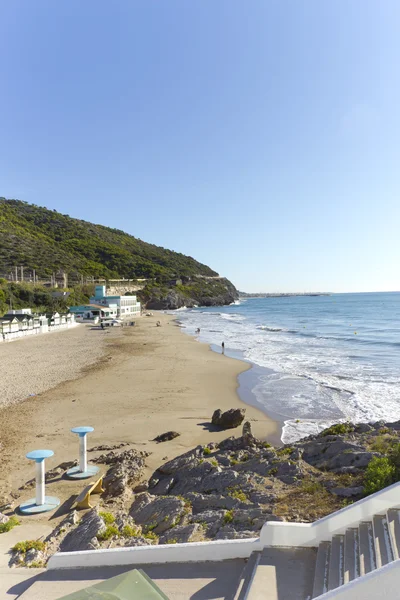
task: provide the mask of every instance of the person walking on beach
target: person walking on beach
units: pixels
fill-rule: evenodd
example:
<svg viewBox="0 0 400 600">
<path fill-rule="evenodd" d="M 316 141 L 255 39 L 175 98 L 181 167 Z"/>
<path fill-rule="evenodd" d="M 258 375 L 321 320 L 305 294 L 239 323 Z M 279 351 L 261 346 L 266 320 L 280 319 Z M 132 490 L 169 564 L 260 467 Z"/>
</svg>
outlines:
<svg viewBox="0 0 400 600">
<path fill-rule="evenodd" d="M 224 340 L 221 345 L 222 347 L 222 354 L 224 354 L 225 348 Z"/>
</svg>

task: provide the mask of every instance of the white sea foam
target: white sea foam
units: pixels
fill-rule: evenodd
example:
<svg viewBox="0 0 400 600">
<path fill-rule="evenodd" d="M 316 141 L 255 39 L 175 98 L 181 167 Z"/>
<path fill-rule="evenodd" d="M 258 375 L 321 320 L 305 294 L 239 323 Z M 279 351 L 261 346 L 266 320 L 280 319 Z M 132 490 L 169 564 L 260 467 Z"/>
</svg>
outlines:
<svg viewBox="0 0 400 600">
<path fill-rule="evenodd" d="M 252 391 L 260 404 L 283 420 L 283 441 L 289 442 L 318 431 L 339 420 L 368 421 L 400 419 L 400 379 L 399 362 L 389 355 L 387 360 L 374 361 L 361 345 L 354 349 L 347 340 L 346 332 L 333 335 L 315 335 L 306 319 L 307 331 L 302 331 L 301 318 L 293 329 L 273 324 L 259 325 L 246 312 L 251 303 L 249 302 L 240 314 L 227 309 L 226 312 L 189 310 L 182 315 L 187 333 L 194 334 L 197 327 L 201 328 L 200 341 L 220 345 L 222 338 L 227 349 L 239 350 L 248 361 L 267 369 L 266 373 L 256 381 Z"/>
</svg>

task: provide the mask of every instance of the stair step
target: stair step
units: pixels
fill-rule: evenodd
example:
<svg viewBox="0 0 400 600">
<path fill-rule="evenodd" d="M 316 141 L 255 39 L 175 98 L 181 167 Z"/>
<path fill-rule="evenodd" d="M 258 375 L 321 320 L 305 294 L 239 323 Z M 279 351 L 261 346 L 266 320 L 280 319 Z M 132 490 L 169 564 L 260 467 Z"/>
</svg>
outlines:
<svg viewBox="0 0 400 600">
<path fill-rule="evenodd" d="M 240 576 L 237 589 L 232 599 L 233 600 L 245 600 L 248 590 L 251 584 L 254 573 L 261 555 L 261 552 L 253 552 L 249 558 Z"/>
<path fill-rule="evenodd" d="M 331 547 L 331 551 L 329 571 L 328 586 L 328 590 L 333 590 L 342 585 L 344 581 L 344 535 L 334 535 L 332 539 Z"/>
<path fill-rule="evenodd" d="M 390 539 L 388 523 L 386 515 L 374 515 L 373 520 L 373 525 L 376 554 L 376 564 L 378 568 L 394 560 L 392 547 Z"/>
<path fill-rule="evenodd" d="M 360 576 L 360 565 L 359 542 L 358 529 L 349 528 L 345 534 L 344 557 L 344 583 L 354 580 Z"/>
<path fill-rule="evenodd" d="M 331 542 L 326 542 L 324 541 L 319 544 L 316 562 L 312 598 L 315 598 L 327 592 L 328 590 L 328 583 L 329 569 L 331 549 Z"/>
<path fill-rule="evenodd" d="M 387 514 L 389 530 L 394 558 L 396 561 L 400 555 L 400 508 L 394 508 L 393 509 L 389 509 Z"/>
<path fill-rule="evenodd" d="M 376 569 L 376 557 L 374 540 L 372 523 L 369 521 L 360 523 L 359 528 L 359 543 L 360 565 L 360 577 Z"/>
</svg>

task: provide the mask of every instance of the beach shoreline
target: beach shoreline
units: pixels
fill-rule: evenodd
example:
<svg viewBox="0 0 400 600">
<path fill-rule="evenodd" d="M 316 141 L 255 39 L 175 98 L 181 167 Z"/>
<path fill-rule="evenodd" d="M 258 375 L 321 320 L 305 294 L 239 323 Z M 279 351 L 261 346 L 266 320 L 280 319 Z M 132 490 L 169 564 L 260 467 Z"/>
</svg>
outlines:
<svg viewBox="0 0 400 600">
<path fill-rule="evenodd" d="M 46 464 L 47 471 L 63 462 L 77 458 L 78 444 L 70 428 L 79 425 L 92 425 L 96 430 L 89 436 L 88 447 L 125 442 L 131 447 L 151 453 L 147 460 L 147 478 L 164 461 L 180 454 L 200 444 L 220 441 L 231 435 L 240 435 L 241 429 L 218 431 L 210 425 L 211 417 L 215 409 L 246 408 L 246 420 L 250 420 L 255 436 L 274 442 L 278 439 L 278 425 L 261 410 L 242 401 L 238 394 L 238 376 L 252 366 L 248 363 L 215 353 L 205 344 L 197 342 L 193 337 L 184 335 L 172 315 L 156 313 L 151 317 L 138 318 L 136 327 L 117 328 L 109 334 L 88 329 L 83 332 L 101 351 L 95 362 L 86 366 L 78 378 L 64 382 L 23 401 L 0 410 L 0 432 L 2 467 L 0 479 L 0 496 L 5 498 L 34 476 L 32 466 L 24 457 L 27 452 L 40 447 L 52 449 L 56 454 Z M 64 503 L 71 494 L 80 492 L 81 484 L 60 479 L 48 484 L 50 494 L 59 496 Z M 173 429 L 182 435 L 173 440 L 158 444 L 153 441 L 156 436 Z M 15 501 L 16 505 L 32 495 L 32 490 L 23 490 Z M 156 326 L 156 320 L 161 321 L 161 327 Z M 34 358 L 40 364 L 40 355 Z"/>
</svg>

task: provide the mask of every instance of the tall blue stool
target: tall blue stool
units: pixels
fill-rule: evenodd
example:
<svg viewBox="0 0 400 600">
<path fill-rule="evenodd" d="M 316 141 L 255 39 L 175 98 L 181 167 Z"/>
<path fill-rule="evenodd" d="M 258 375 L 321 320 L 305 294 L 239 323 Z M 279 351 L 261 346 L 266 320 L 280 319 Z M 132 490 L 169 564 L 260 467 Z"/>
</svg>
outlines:
<svg viewBox="0 0 400 600">
<path fill-rule="evenodd" d="M 50 511 L 56 508 L 60 503 L 59 497 L 45 496 L 45 459 L 54 455 L 54 452 L 50 450 L 34 450 L 25 455 L 29 460 L 35 460 L 36 466 L 36 497 L 28 500 L 20 505 L 19 509 L 24 514 L 35 514 Z"/>
<path fill-rule="evenodd" d="M 91 477 L 99 472 L 99 468 L 93 465 L 87 465 L 87 441 L 86 437 L 88 433 L 93 432 L 94 428 L 89 426 L 73 427 L 70 431 L 79 435 L 79 465 L 68 470 L 66 474 L 69 478 L 76 479 L 83 479 Z"/>
</svg>

